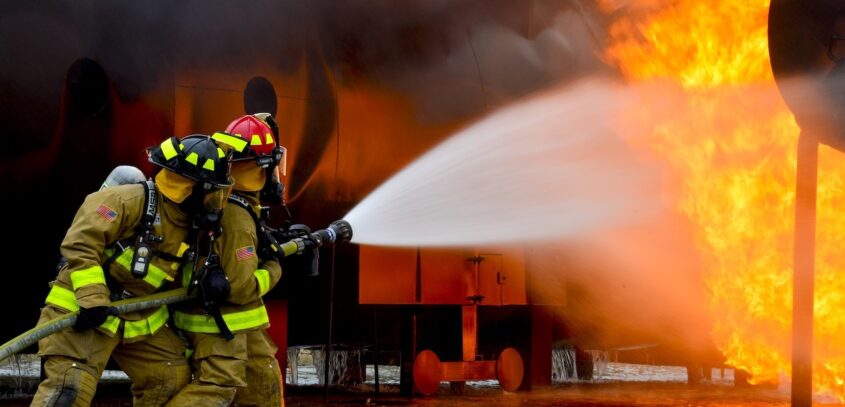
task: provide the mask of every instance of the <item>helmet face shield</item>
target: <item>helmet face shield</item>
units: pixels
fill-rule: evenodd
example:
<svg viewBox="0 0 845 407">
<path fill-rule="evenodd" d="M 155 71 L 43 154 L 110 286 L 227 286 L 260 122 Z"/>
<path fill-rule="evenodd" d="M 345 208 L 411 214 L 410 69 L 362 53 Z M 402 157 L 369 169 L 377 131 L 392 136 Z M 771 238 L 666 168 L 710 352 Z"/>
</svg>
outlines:
<svg viewBox="0 0 845 407">
<path fill-rule="evenodd" d="M 233 184 L 231 183 L 227 185 L 217 186 L 212 186 L 206 189 L 206 192 L 203 198 L 203 209 L 208 214 L 218 214 L 222 212 L 225 207 L 228 198 L 231 193 Z"/>
<path fill-rule="evenodd" d="M 285 147 L 279 146 L 278 145 L 277 150 L 279 150 L 280 157 L 279 157 L 277 165 L 277 169 L 279 180 L 286 175 L 286 162 L 287 152 Z"/>
</svg>

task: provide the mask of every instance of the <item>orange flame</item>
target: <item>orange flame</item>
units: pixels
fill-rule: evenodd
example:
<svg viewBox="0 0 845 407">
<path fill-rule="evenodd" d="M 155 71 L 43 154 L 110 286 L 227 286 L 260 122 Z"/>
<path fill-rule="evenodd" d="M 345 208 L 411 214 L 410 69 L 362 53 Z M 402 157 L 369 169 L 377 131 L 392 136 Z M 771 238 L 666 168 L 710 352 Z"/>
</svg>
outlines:
<svg viewBox="0 0 845 407">
<path fill-rule="evenodd" d="M 675 207 L 695 225 L 696 244 L 700 252 L 714 321 L 713 337 L 729 365 L 751 372 L 753 383 L 772 382 L 791 373 L 792 262 L 797 125 L 774 85 L 767 49 L 768 0 L 668 1 L 661 5 L 652 0 L 643 0 L 643 4 L 629 4 L 625 10 L 608 11 L 617 14 L 627 13 L 612 25 L 606 59 L 617 66 L 630 83 L 669 79 L 683 90 L 683 102 L 673 107 L 678 112 L 642 137 L 644 144 L 668 161 L 677 178 Z M 819 167 L 815 309 L 814 386 L 817 393 L 829 393 L 845 401 L 845 300 L 845 253 L 845 217 L 839 215 L 845 203 L 845 157 L 830 148 L 821 147 Z M 614 7 L 607 0 L 602 5 L 607 11 Z"/>
</svg>

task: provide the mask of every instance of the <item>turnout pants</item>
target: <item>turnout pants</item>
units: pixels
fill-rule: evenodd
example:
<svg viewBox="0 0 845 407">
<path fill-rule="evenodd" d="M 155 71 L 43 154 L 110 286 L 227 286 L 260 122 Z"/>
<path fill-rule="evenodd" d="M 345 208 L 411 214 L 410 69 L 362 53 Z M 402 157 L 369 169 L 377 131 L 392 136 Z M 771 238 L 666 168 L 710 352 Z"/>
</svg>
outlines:
<svg viewBox="0 0 845 407">
<path fill-rule="evenodd" d="M 176 394 L 166 406 L 173 407 L 226 407 L 233 403 L 237 390 L 246 386 L 247 354 L 247 332 L 235 333 L 233 340 L 227 340 L 218 334 L 211 334 L 184 332 L 194 350 L 190 360 L 194 375 L 193 380 Z"/>
<path fill-rule="evenodd" d="M 246 370 L 247 387 L 238 388 L 235 402 L 235 406 L 277 407 L 284 406 L 282 377 L 279 365 L 275 355 L 278 349 L 266 329 L 246 332 L 248 360 Z"/>
<path fill-rule="evenodd" d="M 69 328 L 56 333 L 39 341 L 39 354 L 45 359 L 44 368 L 47 377 L 39 386 L 30 406 L 37 407 L 89 406 L 95 394 L 97 383 L 110 357 L 114 358 L 120 367 L 130 378 L 134 406 L 162 406 L 181 388 L 190 381 L 190 370 L 184 355 L 186 347 L 180 337 L 166 325 L 153 334 L 135 342 L 122 343 L 122 326 L 113 337 L 94 329 L 79 331 Z M 49 305 L 42 309 L 39 325 L 66 313 Z"/>
</svg>

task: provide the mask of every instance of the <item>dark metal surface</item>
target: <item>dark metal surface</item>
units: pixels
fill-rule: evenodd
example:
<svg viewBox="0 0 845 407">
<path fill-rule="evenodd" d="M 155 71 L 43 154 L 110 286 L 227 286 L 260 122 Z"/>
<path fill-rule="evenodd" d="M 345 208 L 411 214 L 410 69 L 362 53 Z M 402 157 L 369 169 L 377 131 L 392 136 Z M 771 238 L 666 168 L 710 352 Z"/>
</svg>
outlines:
<svg viewBox="0 0 845 407">
<path fill-rule="evenodd" d="M 770 5 L 768 30 L 769 52 L 773 73 L 784 99 L 794 114 L 799 125 L 804 129 L 814 129 L 812 135 L 820 141 L 840 150 L 845 150 L 845 130 L 837 123 L 845 112 L 842 98 L 845 93 L 845 75 L 834 69 L 836 64 L 829 55 L 834 35 L 845 35 L 845 3 L 834 0 L 773 0 Z"/>
<path fill-rule="evenodd" d="M 769 11 L 769 50 L 773 72 L 779 88 L 802 130 L 798 143 L 796 184 L 792 343 L 792 382 L 791 401 L 793 406 L 808 407 L 812 405 L 813 385 L 813 337 L 815 258 L 816 199 L 819 141 L 841 150 L 845 150 L 845 120 L 845 72 L 842 68 L 844 54 L 837 55 L 839 37 L 845 36 L 845 3 L 834 0 L 772 0 Z"/>
</svg>

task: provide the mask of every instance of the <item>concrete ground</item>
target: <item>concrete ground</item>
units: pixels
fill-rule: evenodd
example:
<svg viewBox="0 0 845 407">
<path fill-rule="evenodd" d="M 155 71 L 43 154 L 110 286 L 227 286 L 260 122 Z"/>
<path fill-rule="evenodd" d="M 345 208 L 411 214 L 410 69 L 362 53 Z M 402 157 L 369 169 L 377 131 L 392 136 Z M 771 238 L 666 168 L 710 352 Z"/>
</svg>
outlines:
<svg viewBox="0 0 845 407">
<path fill-rule="evenodd" d="M 592 381 L 577 381 L 563 382 L 526 392 L 505 393 L 493 381 L 469 382 L 461 395 L 452 394 L 448 384 L 442 383 L 436 395 L 428 397 L 405 398 L 398 395 L 398 366 L 384 366 L 380 367 L 380 394 L 375 396 L 372 366 L 367 366 L 366 382 L 355 387 L 331 387 L 327 399 L 312 366 L 299 366 L 300 385 L 288 385 L 286 395 L 287 407 L 331 406 L 424 406 L 428 407 L 453 406 L 503 406 L 582 406 L 586 407 L 659 406 L 730 407 L 789 407 L 789 385 L 785 384 L 778 387 L 733 387 L 733 372 L 714 370 L 711 381 L 695 386 L 685 384 L 686 377 L 684 368 L 610 363 L 602 368 L 600 378 Z M 0 369 L 0 406 L 28 406 L 38 381 L 38 364 L 33 356 L 20 356 L 6 362 Z M 93 407 L 130 407 L 129 383 L 121 371 L 109 371 L 101 381 Z M 820 396 L 817 401 L 819 406 L 845 406 L 837 398 Z"/>
<path fill-rule="evenodd" d="M 286 400 L 287 407 L 334 406 L 417 406 L 434 407 L 457 406 L 475 407 L 488 406 L 495 407 L 524 406 L 641 407 L 647 406 L 746 407 L 789 407 L 789 394 L 774 388 L 740 388 L 718 385 L 703 385 L 694 387 L 676 383 L 629 383 L 572 383 L 560 384 L 527 392 L 506 393 L 497 388 L 467 386 L 463 395 L 450 394 L 449 386 L 443 385 L 436 396 L 411 398 L 400 397 L 395 386 L 384 386 L 381 396 L 374 396 L 372 386 L 363 386 L 353 389 L 333 389 L 326 400 L 322 388 L 313 386 L 289 388 Z M 128 407 L 132 405 L 123 388 L 100 392 L 93 406 L 98 407 Z M 28 406 L 29 399 L 0 400 L 0 406 Z M 845 404 L 825 403 L 820 405 L 841 406 Z"/>
</svg>

